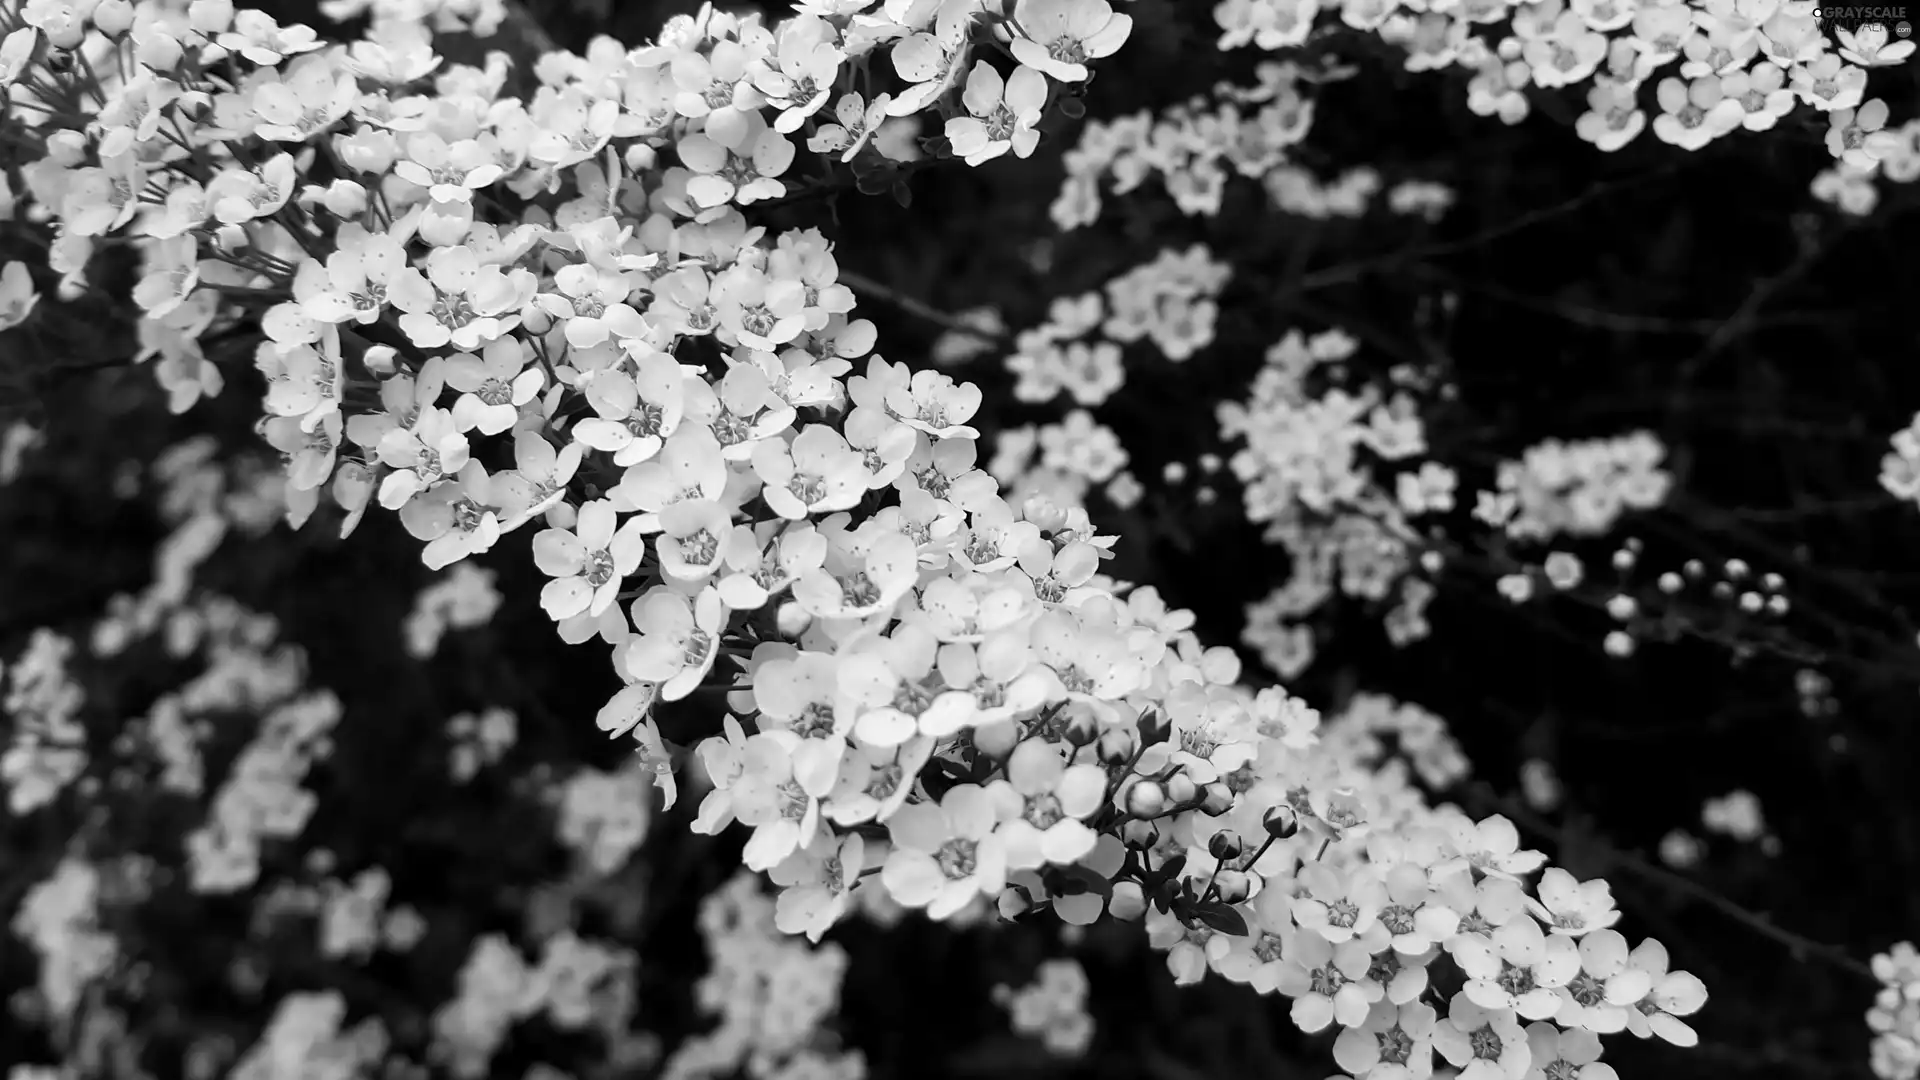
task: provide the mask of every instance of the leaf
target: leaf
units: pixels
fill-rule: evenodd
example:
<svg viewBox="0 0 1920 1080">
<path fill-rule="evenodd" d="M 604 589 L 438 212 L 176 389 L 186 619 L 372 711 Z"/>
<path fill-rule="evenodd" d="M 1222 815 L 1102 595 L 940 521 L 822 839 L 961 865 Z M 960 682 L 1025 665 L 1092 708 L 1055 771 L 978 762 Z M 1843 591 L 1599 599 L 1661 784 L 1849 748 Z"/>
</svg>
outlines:
<svg viewBox="0 0 1920 1080">
<path fill-rule="evenodd" d="M 1049 889 L 1062 895 L 1096 894 L 1104 898 L 1110 898 L 1112 894 L 1112 881 L 1085 865 L 1074 864 L 1069 866 L 1057 868 L 1055 872 L 1058 888 L 1053 883 L 1049 883 Z"/>
<path fill-rule="evenodd" d="M 904 178 L 895 182 L 891 188 L 891 194 L 895 202 L 903 208 L 910 208 L 912 203 L 912 194 L 910 186 Z"/>
<path fill-rule="evenodd" d="M 1217 900 L 1193 904 L 1193 916 L 1207 926 L 1216 931 L 1237 936 L 1247 936 L 1249 932 L 1245 919 L 1239 911 L 1226 903 Z"/>
<path fill-rule="evenodd" d="M 1187 862 L 1187 856 L 1183 853 L 1169 857 L 1159 868 L 1152 871 L 1151 875 L 1154 880 L 1162 882 L 1170 881 L 1177 877 L 1184 869 Z"/>
<path fill-rule="evenodd" d="M 1170 726 L 1164 723 L 1157 708 L 1150 707 L 1142 711 L 1136 726 L 1143 746 L 1151 746 L 1167 740 L 1171 731 Z"/>
</svg>

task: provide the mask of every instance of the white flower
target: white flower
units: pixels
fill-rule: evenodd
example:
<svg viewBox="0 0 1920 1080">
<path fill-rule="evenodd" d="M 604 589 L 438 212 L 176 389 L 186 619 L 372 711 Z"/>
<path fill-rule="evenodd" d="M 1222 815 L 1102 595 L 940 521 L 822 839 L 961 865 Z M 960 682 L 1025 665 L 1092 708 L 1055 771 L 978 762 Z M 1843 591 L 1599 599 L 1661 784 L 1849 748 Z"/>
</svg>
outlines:
<svg viewBox="0 0 1920 1080">
<path fill-rule="evenodd" d="M 1556 934 L 1575 937 L 1614 925 L 1621 916 L 1615 908 L 1609 885 L 1602 879 L 1581 883 L 1565 870 L 1554 867 L 1545 870 L 1536 888 L 1540 900 L 1529 899 L 1529 909 Z"/>
<path fill-rule="evenodd" d="M 702 209 L 721 207 L 731 202 L 743 205 L 783 196 L 787 190 L 779 178 L 793 162 L 795 146 L 786 136 L 768 127 L 758 111 L 747 113 L 739 131 L 693 133 L 681 140 L 677 147 L 682 161 L 694 175 L 687 182 L 687 194 Z"/>
<path fill-rule="evenodd" d="M 1690 973 L 1669 971 L 1669 956 L 1664 946 L 1656 940 L 1649 938 L 1631 952 L 1629 966 L 1645 973 L 1652 987 L 1627 1013 L 1629 1031 L 1641 1038 L 1658 1037 L 1676 1046 L 1691 1047 L 1698 1043 L 1698 1034 L 1679 1018 L 1690 1015 L 1705 1005 L 1707 994 L 1704 984 Z"/>
<path fill-rule="evenodd" d="M 1087 61 L 1113 55 L 1130 35 L 1132 17 L 1114 13 L 1107 0 L 1017 0 L 1013 18 L 1024 36 L 1015 38 L 1009 47 L 1017 61 L 1062 82 L 1078 82 L 1088 78 Z"/>
<path fill-rule="evenodd" d="M 825 425 L 814 424 L 806 426 L 791 442 L 779 439 L 766 439 L 755 443 L 751 459 L 754 470 L 764 484 L 761 494 L 773 512 L 791 521 L 853 508 L 868 490 L 866 467 L 863 460 L 838 432 Z"/>
<path fill-rule="evenodd" d="M 1006 778 L 989 785 L 989 794 L 1006 803 L 1015 815 L 998 830 L 1006 845 L 1008 865 L 1014 869 L 1037 869 L 1046 865 L 1068 865 L 1089 856 L 1094 850 L 1098 835 L 1083 820 L 1100 808 L 1104 800 L 1108 777 L 1103 767 L 1087 762 L 1069 765 L 1058 746 L 1034 737 L 1019 743 L 1006 763 Z"/>
<path fill-rule="evenodd" d="M 517 337 L 505 336 L 487 343 L 478 355 L 467 352 L 451 354 L 443 365 L 448 386 L 462 393 L 450 411 L 456 428 L 463 432 L 478 430 L 485 435 L 498 435 L 513 427 L 520 417 L 520 409 L 538 396 L 544 383 L 544 372 L 536 366 L 527 366 L 532 353 Z"/>
<path fill-rule="evenodd" d="M 1523 1080 L 1532 1062 L 1531 1050 L 1526 1034 L 1512 1013 L 1504 1010 L 1489 1010 L 1473 1002 L 1464 992 L 1454 995 L 1449 1005 L 1447 1017 L 1435 1026 L 1433 1039 L 1435 1048 L 1460 1071 L 1458 1080 Z"/>
<path fill-rule="evenodd" d="M 1363 1026 L 1343 1028 L 1334 1044 L 1333 1053 L 1336 1063 L 1353 1075 L 1388 1080 L 1407 1080 L 1430 1075 L 1434 1030 L 1439 1020 L 1432 1006 L 1417 1002 L 1399 1005 L 1383 999 L 1374 1003 Z"/>
<path fill-rule="evenodd" d="M 709 586 L 690 598 L 668 587 L 656 586 L 633 603 L 632 616 L 638 635 L 626 644 L 622 658 L 625 671 L 636 680 L 660 684 L 660 697 L 668 702 L 682 699 L 698 687 L 715 661 L 720 649 L 719 638 L 725 624 L 726 610 L 716 591 Z"/>
<path fill-rule="evenodd" d="M 1304 928 L 1294 936 L 1277 981 L 1277 991 L 1293 999 L 1291 1018 L 1304 1033 L 1319 1032 L 1337 1021 L 1344 1027 L 1357 1027 L 1364 1023 L 1374 1002 L 1384 997 L 1380 986 L 1365 980 L 1372 961 L 1365 944 L 1352 940 L 1336 945 Z"/>
<path fill-rule="evenodd" d="M 1561 1031 L 1551 1023 L 1534 1022 L 1525 1029 L 1532 1063 L 1526 1075 L 1529 1080 L 1619 1080 L 1616 1072 L 1611 1066 L 1598 1062 L 1603 1050 L 1598 1035 L 1590 1031 L 1580 1030 Z"/>
<path fill-rule="evenodd" d="M 1452 954 L 1468 979 L 1463 993 L 1483 1008 L 1514 1011 L 1529 1019 L 1547 1019 L 1559 1011 L 1561 1000 L 1555 990 L 1565 985 L 1580 971 L 1578 949 L 1568 938 L 1558 935 L 1547 937 L 1536 922 L 1524 916 L 1494 930 L 1490 938 L 1474 936 L 1462 940 Z"/>
<path fill-rule="evenodd" d="M 574 531 L 547 529 L 535 536 L 532 547 L 535 564 L 553 579 L 542 588 L 541 603 L 550 618 L 558 621 L 584 613 L 596 618 L 614 604 L 624 579 L 637 570 L 645 555 L 645 540 L 636 517 L 620 525 L 616 510 L 608 500 L 592 500 L 580 507 Z"/>
<path fill-rule="evenodd" d="M 1886 101 L 1876 98 L 1861 105 L 1858 109 L 1842 108 L 1832 111 L 1829 116 L 1830 126 L 1826 136 L 1826 145 L 1832 155 L 1856 169 L 1871 170 L 1880 160 L 1899 148 L 1900 136 L 1884 130 L 1889 112 Z"/>
<path fill-rule="evenodd" d="M 1615 930 L 1601 928 L 1581 938 L 1578 949 L 1580 969 L 1565 986 L 1559 989 L 1563 1004 L 1553 1018 L 1562 1025 L 1607 1034 L 1624 1030 L 1628 1024 L 1628 1009 L 1647 995 L 1652 987 L 1652 977 L 1646 970 L 1630 965 L 1630 953 L 1625 938 Z"/>
<path fill-rule="evenodd" d="M 925 908 L 930 918 L 946 919 L 959 911 L 980 894 L 997 894 L 1005 885 L 1007 870 L 1005 844 L 995 831 L 1004 817 L 1003 808 L 979 785 L 963 784 L 950 789 L 939 804 L 919 803 L 901 807 L 887 823 L 893 848 L 882 869 L 881 882 L 896 901 L 909 908 Z"/>
<path fill-rule="evenodd" d="M 803 933 L 815 943 L 844 915 L 851 905 L 853 888 L 866 865 L 867 852 L 864 838 L 856 832 L 837 837 L 829 833 L 821 833 L 806 847 L 798 850 L 768 871 L 770 880 L 783 887 L 775 902 L 775 925 L 785 933 Z"/>
<path fill-rule="evenodd" d="M 970 115 L 954 117 L 946 122 L 945 133 L 955 154 L 963 157 L 968 165 L 977 166 L 1012 150 L 1017 157 L 1027 158 L 1039 142 L 1038 126 L 1047 95 L 1046 78 L 1029 66 L 1018 67 L 1010 78 L 1003 81 L 998 71 L 984 60 L 976 61 L 963 90 L 962 101 Z"/>
</svg>

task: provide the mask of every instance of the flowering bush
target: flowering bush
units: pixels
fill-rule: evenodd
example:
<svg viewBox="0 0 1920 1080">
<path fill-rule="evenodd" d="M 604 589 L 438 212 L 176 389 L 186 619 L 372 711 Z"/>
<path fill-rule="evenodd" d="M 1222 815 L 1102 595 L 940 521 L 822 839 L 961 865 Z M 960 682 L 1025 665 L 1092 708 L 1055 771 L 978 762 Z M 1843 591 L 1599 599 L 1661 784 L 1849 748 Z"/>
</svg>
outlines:
<svg viewBox="0 0 1920 1080">
<path fill-rule="evenodd" d="M 1664 1073 L 1716 1068 L 1698 932 L 1617 901 L 1604 869 L 1706 898 L 1741 928 L 1874 984 L 1871 1068 L 1889 1078 L 1920 1070 L 1920 984 L 1907 946 L 1864 963 L 1778 926 L 1688 876 L 1604 849 L 1560 775 L 1580 737 L 1542 720 L 1519 752 L 1465 720 L 1481 705 L 1388 676 L 1432 637 L 1443 588 L 1519 609 L 1554 606 L 1597 664 L 1751 661 L 1792 677 L 1797 711 L 1820 714 L 1840 670 L 1871 691 L 1914 677 L 1914 633 L 1884 650 L 1880 600 L 1722 524 L 1713 571 L 1691 547 L 1716 529 L 1692 448 L 1656 413 L 1617 426 L 1500 416 L 1482 368 L 1453 357 L 1472 285 L 1422 260 L 1497 239 L 1434 240 L 1462 198 L 1461 168 L 1382 166 L 1319 133 L 1384 75 L 1463 67 L 1469 123 L 1556 118 L 1588 155 L 1657 141 L 1662 161 L 1726 144 L 1817 149 L 1790 192 L 1839 216 L 1795 225 L 1796 260 L 1759 283 L 1659 392 L 1686 398 L 1838 237 L 1900 216 L 1920 168 L 1920 119 L 1892 115 L 1913 46 L 1883 24 L 1829 25 L 1809 3 L 1222 3 L 1206 12 L 1136 0 L 803 0 L 777 12 L 643 12 L 655 25 L 560 47 L 531 13 L 484 0 L 327 0 L 302 21 L 217 0 L 32 0 L 0 6 L 7 376 L 45 410 L 5 439 L 19 582 L 81 556 L 53 539 L 65 527 L 135 563 L 70 603 L 9 613 L 5 753 L 18 1020 L 12 1080 L 89 1075 L 857 1077 L 1055 1069 L 1133 1055 L 1113 992 L 1084 965 L 1150 948 L 1127 985 L 1237 987 L 1261 1044 L 1244 1059 L 1151 1039 L 1131 1066 L 1156 1076 L 1250 1072 L 1283 1024 L 1350 1077 L 1605 1078 L 1635 1041 Z M 1009 1034 L 937 1064 L 896 1001 L 867 1002 L 861 984 L 908 977 L 884 940 L 936 933 L 1024 941 L 1029 961 L 951 999 Z M 931 213 L 1036 282 L 954 316 L 917 298 L 894 211 Z M 1401 334 L 1313 299 L 1391 268 L 1424 283 Z M 1694 805 L 1702 827 L 1766 860 L 1786 851 L 1751 792 L 1730 784 Z M 1220 577 L 1181 573 L 1217 527 L 1245 558 Z M 1920 443 L 1903 431 L 1880 482 L 1910 500 Z M 1315 250 L 1386 235 L 1396 252 L 1316 267 Z M 1676 829 L 1658 837 L 1665 863 L 1698 866 L 1708 842 Z M 1670 316 L 1595 318 L 1607 330 L 1670 333 Z M 1047 185 L 980 196 L 966 170 Z M 1690 274 L 1702 259 L 1684 232 L 1657 239 Z M 100 517 L 113 502 L 141 506 L 142 537 Z M 1749 1061 L 1832 1052 L 1776 1039 Z M 1128 543 L 1172 548 L 1164 575 Z"/>
</svg>

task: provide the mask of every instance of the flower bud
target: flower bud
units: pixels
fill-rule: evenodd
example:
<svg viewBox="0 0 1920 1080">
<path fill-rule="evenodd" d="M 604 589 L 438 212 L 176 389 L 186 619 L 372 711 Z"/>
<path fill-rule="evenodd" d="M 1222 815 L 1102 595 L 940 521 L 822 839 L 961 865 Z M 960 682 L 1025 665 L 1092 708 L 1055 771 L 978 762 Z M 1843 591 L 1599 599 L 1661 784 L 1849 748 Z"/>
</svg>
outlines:
<svg viewBox="0 0 1920 1080">
<path fill-rule="evenodd" d="M 1212 889 L 1219 900 L 1228 904 L 1237 904 L 1243 902 L 1251 895 L 1252 887 L 1249 875 L 1241 871 L 1224 870 L 1213 879 Z"/>
<path fill-rule="evenodd" d="M 1234 806 L 1236 798 L 1231 788 L 1224 782 L 1217 781 L 1206 786 L 1202 794 L 1202 811 L 1208 815 L 1217 817 L 1230 811 Z"/>
<path fill-rule="evenodd" d="M 1150 707 L 1142 711 L 1136 725 L 1138 733 L 1146 745 L 1152 746 L 1165 741 L 1171 736 L 1172 726 L 1164 714 L 1156 708 Z"/>
<path fill-rule="evenodd" d="M 1129 787 L 1125 799 L 1126 811 L 1136 819 L 1150 819 L 1158 816 L 1168 807 L 1168 790 L 1154 780 L 1139 780 Z"/>
<path fill-rule="evenodd" d="M 344 219 L 357 217 L 364 212 L 368 204 L 366 189 L 358 183 L 342 178 L 334 181 L 325 191 L 322 202 L 328 211 L 336 216 Z"/>
<path fill-rule="evenodd" d="M 398 370 L 397 351 L 393 346 L 383 345 L 372 345 L 366 351 L 363 362 L 369 372 L 383 379 L 394 375 Z"/>
<path fill-rule="evenodd" d="M 157 72 L 171 72 L 180 64 L 184 50 L 176 37 L 156 27 L 142 37 L 136 35 L 135 58 L 142 66 Z"/>
<path fill-rule="evenodd" d="M 1184 807 L 1197 803 L 1200 797 L 1200 787 L 1182 770 L 1174 774 L 1165 781 L 1165 794 L 1174 805 Z"/>
<path fill-rule="evenodd" d="M 1136 737 L 1131 730 L 1123 728 L 1111 728 L 1101 733 L 1097 752 L 1101 762 L 1110 766 L 1124 766 L 1133 759 L 1136 746 Z"/>
<path fill-rule="evenodd" d="M 87 160 L 87 146 L 86 137 L 80 132 L 70 129 L 62 129 L 48 136 L 46 140 L 47 154 L 48 158 L 64 168 L 77 168 Z"/>
<path fill-rule="evenodd" d="M 972 732 L 973 746 L 982 753 L 996 760 L 1003 760 L 1011 754 L 1019 739 L 1019 729 L 1012 720 L 1003 720 L 974 728 Z"/>
<path fill-rule="evenodd" d="M 436 200 L 430 202 L 424 207 L 419 226 L 419 235 L 430 244 L 440 247 L 449 247 L 459 244 L 467 235 L 474 221 L 474 210 L 471 202 L 454 200 L 445 203 Z"/>
<path fill-rule="evenodd" d="M 1090 710 L 1078 709 L 1069 718 L 1064 731 L 1066 741 L 1075 748 L 1085 747 L 1096 741 L 1101 736 L 1101 726 L 1098 719 Z"/>
<path fill-rule="evenodd" d="M 69 18 L 59 24 L 42 28 L 52 46 L 61 50 L 73 50 L 78 48 L 85 39 L 87 24 L 81 18 Z"/>
<path fill-rule="evenodd" d="M 225 32 L 231 27 L 234 15 L 234 5 L 232 0 L 192 0 L 187 9 L 188 23 L 195 31 L 210 36 Z"/>
<path fill-rule="evenodd" d="M 1238 834 L 1230 831 L 1223 831 L 1214 835 L 1208 842 L 1208 851 L 1214 858 L 1223 862 L 1230 862 L 1239 858 L 1244 852 L 1245 846 Z"/>
<path fill-rule="evenodd" d="M 1291 807 L 1285 804 L 1281 804 L 1268 808 L 1263 815 L 1262 824 L 1269 836 L 1279 840 L 1285 840 L 1294 836 L 1298 831 L 1299 826 L 1297 814 Z"/>
<path fill-rule="evenodd" d="M 1150 850 L 1160 839 L 1159 829 L 1151 821 L 1134 818 L 1124 822 L 1120 829 L 1120 838 L 1127 847 L 1134 850 Z"/>
<path fill-rule="evenodd" d="M 133 25 L 134 9 L 129 0 L 100 0 L 92 14 L 92 21 L 99 30 L 110 38 L 117 40 Z"/>
<path fill-rule="evenodd" d="M 344 164 L 357 171 L 375 174 L 385 174 L 398 158 L 399 150 L 397 140 L 389 133 L 370 127 L 364 127 L 350 135 L 336 135 L 333 143 L 336 154 Z"/>
<path fill-rule="evenodd" d="M 1107 911 L 1113 918 L 1123 921 L 1136 921 L 1144 917 L 1147 909 L 1146 898 L 1138 883 L 1131 881 L 1123 881 L 1114 883 L 1112 896 L 1108 899 Z"/>
<path fill-rule="evenodd" d="M 789 639 L 795 639 L 805 632 L 811 623 L 813 617 L 798 604 L 790 601 L 780 605 L 776 613 L 776 624 L 781 635 Z"/>
</svg>

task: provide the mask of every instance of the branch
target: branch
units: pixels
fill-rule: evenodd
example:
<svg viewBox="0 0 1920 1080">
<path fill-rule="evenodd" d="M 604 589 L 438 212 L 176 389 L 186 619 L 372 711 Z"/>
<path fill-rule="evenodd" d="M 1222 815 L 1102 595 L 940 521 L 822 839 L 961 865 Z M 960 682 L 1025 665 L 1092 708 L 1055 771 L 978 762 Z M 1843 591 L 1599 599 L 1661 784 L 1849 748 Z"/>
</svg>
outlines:
<svg viewBox="0 0 1920 1080">
<path fill-rule="evenodd" d="M 855 292 L 885 302 L 921 319 L 953 332 L 969 336 L 994 345 L 1010 345 L 1013 341 L 1007 333 L 975 325 L 958 316 L 948 314 L 924 302 L 902 294 L 881 282 L 842 268 L 839 274 L 839 281 Z"/>
<path fill-rule="evenodd" d="M 1638 855 L 1607 845 L 1606 852 L 1610 862 L 1643 880 L 1681 894 L 1714 908 L 1749 929 L 1786 947 L 1797 961 L 1812 957 L 1879 985 L 1880 981 L 1869 966 L 1838 947 L 1816 941 L 1778 926 L 1765 915 L 1752 911 L 1687 877 L 1654 865 Z M 1469 794 L 1531 831 L 1559 845 L 1565 844 L 1565 833 L 1510 798 L 1500 796 L 1484 783 L 1475 783 L 1469 787 Z"/>
</svg>

